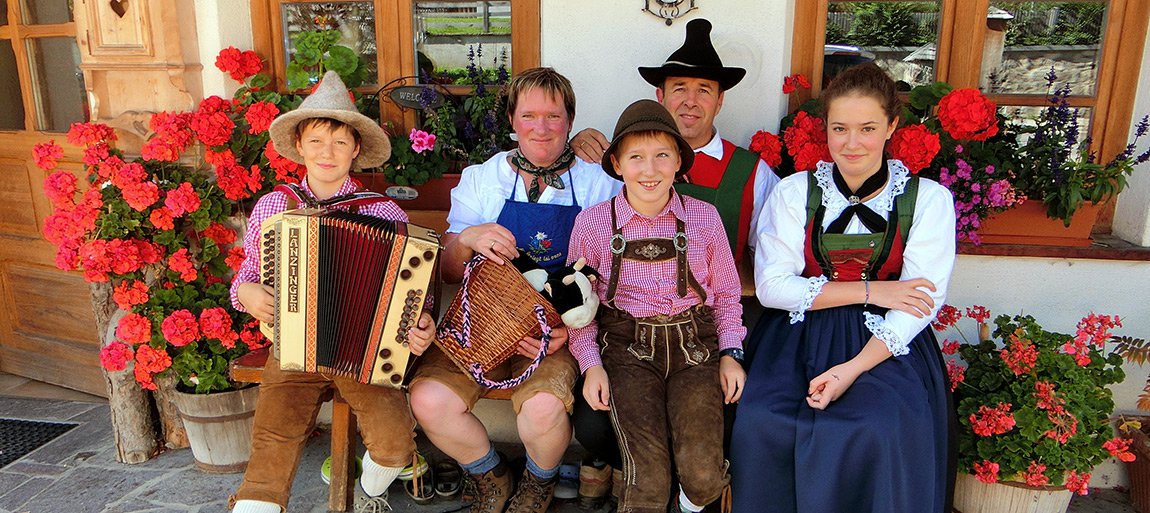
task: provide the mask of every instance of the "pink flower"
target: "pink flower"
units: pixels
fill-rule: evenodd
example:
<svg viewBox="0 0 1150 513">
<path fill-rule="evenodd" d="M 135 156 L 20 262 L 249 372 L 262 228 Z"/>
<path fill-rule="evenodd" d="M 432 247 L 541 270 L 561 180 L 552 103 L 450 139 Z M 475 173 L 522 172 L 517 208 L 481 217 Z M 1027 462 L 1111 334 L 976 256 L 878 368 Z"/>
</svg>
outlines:
<svg viewBox="0 0 1150 513">
<path fill-rule="evenodd" d="M 165 338 L 173 345 L 177 347 L 181 347 L 196 341 L 200 338 L 199 324 L 195 316 L 188 310 L 182 309 L 174 312 L 162 321 L 161 329 Z"/>
<path fill-rule="evenodd" d="M 182 248 L 172 254 L 168 259 L 168 265 L 171 270 L 179 273 L 181 279 L 187 282 L 194 282 L 198 277 L 198 272 L 194 264 L 191 260 L 187 248 Z"/>
<path fill-rule="evenodd" d="M 436 142 L 436 135 L 413 128 L 410 133 L 409 138 L 412 144 L 412 150 L 421 154 L 429 150 L 433 150 Z"/>
<path fill-rule="evenodd" d="M 196 211 L 200 208 L 201 202 L 200 198 L 193 188 L 191 183 L 185 182 L 180 184 L 177 188 L 168 192 L 164 203 L 173 216 L 178 217 L 186 213 L 191 213 Z"/>
<path fill-rule="evenodd" d="M 965 381 L 965 367 L 959 365 L 953 361 L 947 361 L 947 367 L 948 381 L 952 392 L 957 389 L 958 385 Z"/>
<path fill-rule="evenodd" d="M 104 369 L 111 372 L 124 370 L 128 362 L 133 360 L 135 356 L 131 347 L 121 342 L 114 342 L 103 347 L 100 352 L 99 358 Z"/>
<path fill-rule="evenodd" d="M 46 171 L 51 171 L 57 167 L 59 159 L 63 158 L 64 153 L 62 147 L 57 144 L 51 139 L 48 143 L 40 143 L 33 146 L 33 159 L 37 166 Z"/>
<path fill-rule="evenodd" d="M 48 176 L 44 182 L 44 188 L 45 194 L 52 203 L 54 207 L 59 208 L 70 207 L 74 205 L 75 197 L 77 190 L 78 179 L 72 173 L 65 171 L 58 171 Z"/>
<path fill-rule="evenodd" d="M 230 349 L 234 347 L 235 343 L 239 336 L 232 328 L 232 318 L 223 307 L 214 307 L 202 311 L 200 315 L 200 327 L 204 337 L 219 340 L 224 347 Z"/>
<path fill-rule="evenodd" d="M 125 281 L 116 285 L 113 292 L 113 297 L 114 301 L 121 310 L 130 311 L 135 306 L 146 303 L 149 299 L 148 288 L 144 282 L 139 280 L 134 280 L 130 282 Z"/>
</svg>

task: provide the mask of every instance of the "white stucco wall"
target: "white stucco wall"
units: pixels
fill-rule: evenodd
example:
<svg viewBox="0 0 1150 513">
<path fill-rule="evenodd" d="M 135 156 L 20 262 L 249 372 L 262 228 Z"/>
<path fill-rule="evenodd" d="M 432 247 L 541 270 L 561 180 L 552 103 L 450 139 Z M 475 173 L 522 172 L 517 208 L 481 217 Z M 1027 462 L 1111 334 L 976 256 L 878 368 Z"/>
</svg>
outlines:
<svg viewBox="0 0 1150 513">
<path fill-rule="evenodd" d="M 1146 301 L 1150 287 L 1150 262 L 1072 259 L 1008 257 L 960 255 L 953 274 L 947 304 L 964 307 L 976 304 L 986 306 L 994 314 L 1025 314 L 1033 316 L 1047 331 L 1074 334 L 1076 322 L 1089 313 L 1116 315 L 1124 319 L 1124 328 L 1117 329 L 1114 333 L 1144 338 L 1150 335 L 1150 302 Z M 1145 383 L 1150 368 L 1127 365 L 1124 369 L 1127 376 L 1125 381 L 1112 388 L 1118 412 L 1134 410 L 1137 396 Z M 1091 482 L 1091 486 L 1112 487 L 1127 483 L 1125 468 L 1111 459 L 1096 468 Z M 968 336 L 973 336 L 970 327 L 966 327 Z"/>
<path fill-rule="evenodd" d="M 655 89 L 644 81 L 637 72 L 638 66 L 658 66 L 683 43 L 686 21 L 700 17 L 713 23 L 712 39 L 724 65 L 747 68 L 747 77 L 726 94 L 716 125 L 724 137 L 741 146 L 746 146 L 755 131 L 761 129 L 776 131 L 785 109 L 785 97 L 781 94 L 782 80 L 789 69 L 790 49 L 788 27 L 793 16 L 786 0 L 729 0 L 697 2 L 698 8 L 668 27 L 663 20 L 641 10 L 642 2 L 611 0 L 541 0 L 541 64 L 553 67 L 571 80 L 577 97 L 577 113 L 573 130 L 594 127 L 610 136 L 618 116 L 627 105 L 640 98 L 655 98 Z"/>
<path fill-rule="evenodd" d="M 216 58 L 221 49 L 231 46 L 244 50 L 252 50 L 253 44 L 249 3 L 233 0 L 195 0 L 195 10 L 199 60 L 203 67 L 203 93 L 205 97 L 214 95 L 229 99 L 240 84 L 235 81 L 215 67 Z"/>
<path fill-rule="evenodd" d="M 1137 167 L 1130 179 L 1128 189 L 1119 196 L 1112 229 L 1116 236 L 1141 246 L 1150 246 L 1150 161 Z M 1133 139 L 1134 125 L 1145 115 L 1150 113 L 1150 44 L 1146 44 L 1144 49 L 1138 86 L 1131 127 L 1128 141 Z M 1140 153 L 1150 146 L 1150 137 L 1143 137 L 1138 152 Z"/>
</svg>

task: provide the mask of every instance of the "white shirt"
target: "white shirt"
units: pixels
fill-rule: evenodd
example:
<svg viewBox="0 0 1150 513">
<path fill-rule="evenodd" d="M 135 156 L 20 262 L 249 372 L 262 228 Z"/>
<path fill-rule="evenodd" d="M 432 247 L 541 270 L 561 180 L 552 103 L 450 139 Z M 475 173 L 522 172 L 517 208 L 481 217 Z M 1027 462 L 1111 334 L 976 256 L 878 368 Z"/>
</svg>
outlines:
<svg viewBox="0 0 1150 513">
<path fill-rule="evenodd" d="M 800 322 L 827 280 L 824 275 L 805 279 L 802 275 L 805 265 L 804 253 L 808 175 L 801 172 L 783 179 L 768 198 L 761 214 L 758 250 L 755 255 L 756 293 L 763 306 L 791 311 L 791 323 Z M 901 311 L 891 310 L 881 317 L 868 313 L 866 325 L 874 335 L 883 341 L 894 356 L 907 354 L 910 340 L 931 322 L 945 302 L 948 285 L 955 260 L 955 215 L 952 195 L 948 189 L 929 179 L 920 179 L 914 214 L 904 253 L 900 281 L 923 277 L 935 284 L 937 291 L 926 290 L 936 304 L 930 316 L 920 319 Z M 898 160 L 888 160 L 890 178 L 882 191 L 864 204 L 882 216 L 889 214 L 898 195 L 902 193 L 911 172 Z M 814 172 L 822 194 L 822 204 L 827 208 L 822 227 L 828 227 L 850 203 L 833 184 L 831 163 L 821 161 Z M 856 216 L 845 229 L 846 234 L 870 233 Z"/>
<path fill-rule="evenodd" d="M 767 163 L 759 158 L 755 174 L 753 198 L 753 208 L 750 219 L 749 228 L 748 245 L 752 250 L 756 247 L 759 219 L 764 204 L 768 196 L 780 180 Z M 724 157 L 722 140 L 716 128 L 714 137 L 704 146 L 694 149 L 695 153 L 702 153 L 721 161 Z"/>
<path fill-rule="evenodd" d="M 447 219 L 449 226 L 446 233 L 459 233 L 472 226 L 496 221 L 513 188 L 516 201 L 526 201 L 526 190 L 522 180 L 508 161 L 509 151 L 497 153 L 484 163 L 470 166 L 462 171 L 459 183 L 451 192 L 451 206 Z M 575 159 L 571 168 L 560 176 L 565 188 L 545 187 L 537 203 L 546 204 L 572 205 L 572 193 L 582 209 L 614 197 L 621 190 L 623 183 L 611 177 L 598 165 Z"/>
</svg>

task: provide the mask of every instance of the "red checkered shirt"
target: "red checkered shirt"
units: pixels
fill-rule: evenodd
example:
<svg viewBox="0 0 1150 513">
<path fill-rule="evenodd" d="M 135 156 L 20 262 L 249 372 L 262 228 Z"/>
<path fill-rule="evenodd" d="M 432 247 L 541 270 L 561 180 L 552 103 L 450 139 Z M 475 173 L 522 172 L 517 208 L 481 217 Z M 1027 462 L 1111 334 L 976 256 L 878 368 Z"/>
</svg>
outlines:
<svg viewBox="0 0 1150 513">
<path fill-rule="evenodd" d="M 232 305 L 238 310 L 247 312 L 238 299 L 237 292 L 240 283 L 260 282 L 259 263 L 260 255 L 259 244 L 261 224 L 269 217 L 286 210 L 288 196 L 279 192 L 271 192 L 260 198 L 254 208 L 248 223 L 244 239 L 245 259 L 233 279 L 230 294 Z M 393 200 L 359 207 L 356 212 L 391 221 L 408 222 L 408 216 Z M 356 192 L 356 184 L 349 176 L 332 197 Z M 310 197 L 315 197 L 304 179 L 300 185 Z M 340 210 L 348 210 L 344 206 Z"/>
<path fill-rule="evenodd" d="M 707 295 L 705 304 L 713 309 L 720 349 L 741 348 L 746 331 L 741 322 L 740 284 L 731 250 L 720 218 L 714 206 L 684 195 L 682 204 L 678 194 L 673 192 L 667 206 L 655 217 L 647 217 L 636 212 L 625 199 L 625 191 L 616 196 L 617 219 L 627 240 L 655 237 L 674 237 L 676 230 L 676 219 L 684 220 L 688 242 L 688 266 Z M 676 315 L 701 302 L 698 296 L 691 288 L 685 297 L 678 297 L 676 259 L 658 263 L 645 263 L 623 260 L 614 305 L 637 318 L 659 315 Z M 611 274 L 611 258 L 610 243 L 613 233 L 610 200 L 586 209 L 577 216 L 571 238 L 568 259 L 571 263 L 582 256 L 603 278 L 593 283 L 600 298 L 605 301 Z M 602 364 L 597 344 L 597 321 L 585 327 L 569 330 L 569 347 L 584 373 L 588 368 Z"/>
</svg>

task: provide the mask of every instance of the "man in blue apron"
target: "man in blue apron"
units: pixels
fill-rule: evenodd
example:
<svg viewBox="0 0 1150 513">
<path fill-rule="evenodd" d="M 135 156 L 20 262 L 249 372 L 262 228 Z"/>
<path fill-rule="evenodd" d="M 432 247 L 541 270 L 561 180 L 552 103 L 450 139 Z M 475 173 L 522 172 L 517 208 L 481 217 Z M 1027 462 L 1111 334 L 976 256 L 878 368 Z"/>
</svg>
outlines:
<svg viewBox="0 0 1150 513">
<path fill-rule="evenodd" d="M 466 262 L 478 253 L 501 265 L 524 252 L 549 271 L 565 266 L 569 238 L 576 215 L 584 208 L 615 196 L 622 184 L 605 173 L 599 165 L 577 160 L 567 143 L 575 110 L 575 98 L 569 80 L 548 67 L 523 71 L 508 84 L 508 113 L 519 148 L 497 154 L 484 163 L 466 168 L 453 192 L 441 265 L 445 281 L 460 282 Z M 471 474 L 479 490 L 471 512 L 499 513 L 505 510 L 514 513 L 544 512 L 550 503 L 560 462 L 572 436 L 569 415 L 574 403 L 573 386 L 579 374 L 578 365 L 566 347 L 566 327 L 554 328 L 548 355 L 531 376 L 513 390 L 511 401 L 517 416 L 517 427 L 527 453 L 527 467 L 513 495 L 511 474 L 491 444 L 484 426 L 470 411 L 485 390 L 460 370 L 435 346 L 423 355 L 410 384 L 412 411 L 430 440 Z M 540 342 L 530 338 L 522 340 L 519 353 L 488 374 L 493 380 L 521 373 L 537 352 Z"/>
</svg>

